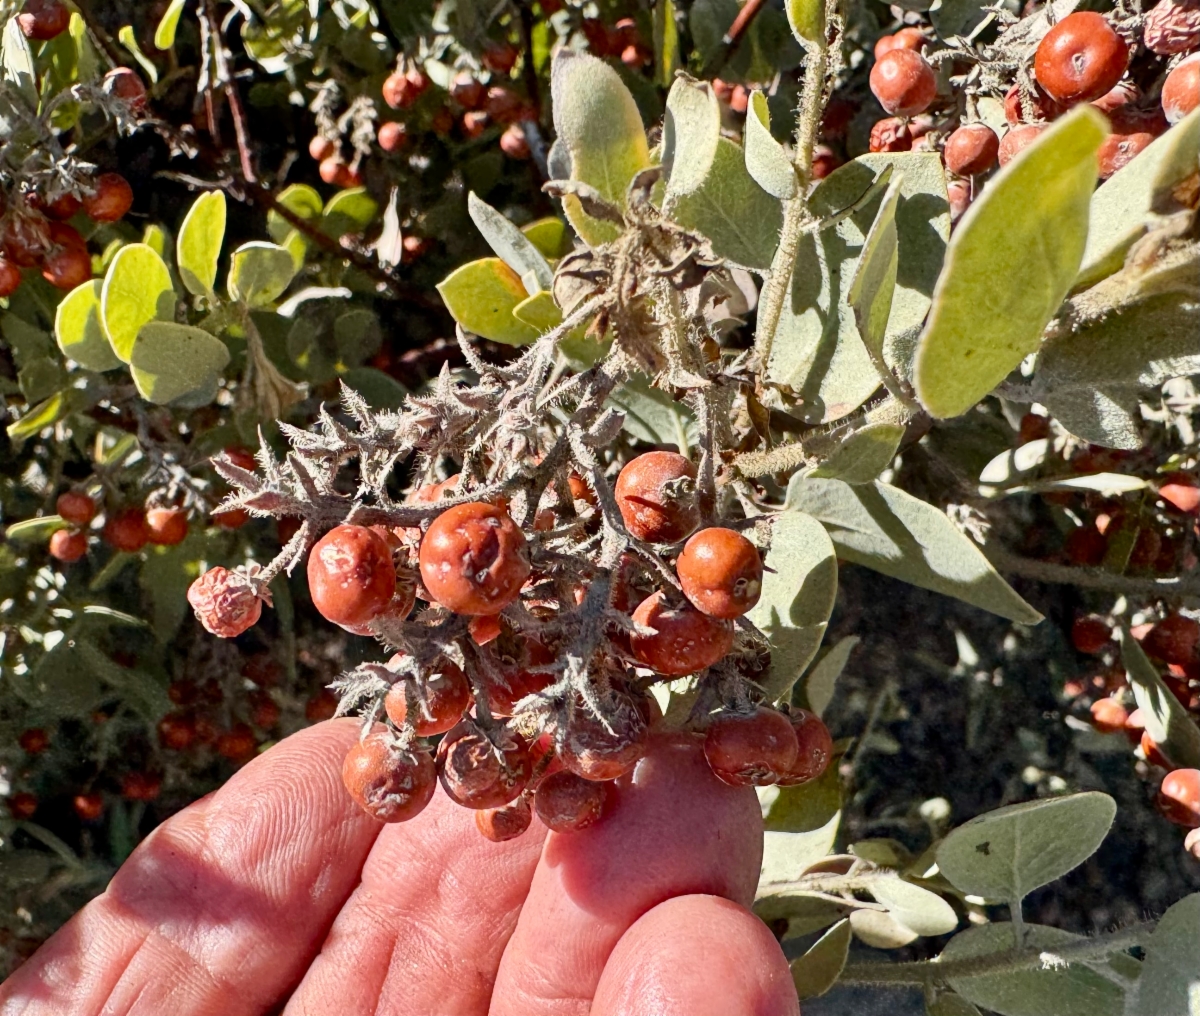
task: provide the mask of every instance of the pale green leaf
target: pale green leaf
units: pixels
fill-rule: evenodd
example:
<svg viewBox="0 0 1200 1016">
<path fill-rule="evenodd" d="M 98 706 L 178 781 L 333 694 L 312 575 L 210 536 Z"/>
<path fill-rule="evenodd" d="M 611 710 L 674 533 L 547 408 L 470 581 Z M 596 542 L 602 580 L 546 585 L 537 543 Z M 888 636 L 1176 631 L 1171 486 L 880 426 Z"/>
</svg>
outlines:
<svg viewBox="0 0 1200 1016">
<path fill-rule="evenodd" d="M 895 217 L 903 181 L 902 173 L 893 176 L 863 246 L 846 298 L 854 314 L 859 334 L 866 348 L 876 356 L 882 358 L 898 270 L 898 233 Z"/>
<path fill-rule="evenodd" d="M 462 265 L 439 284 L 437 288 L 451 315 L 466 330 L 482 337 L 511 345 L 523 345 L 534 341 L 539 333 L 536 329 L 514 317 L 513 310 L 529 297 L 519 276 L 499 258 L 485 258 Z"/>
<path fill-rule="evenodd" d="M 533 222 L 521 227 L 521 231 L 546 259 L 556 261 L 572 251 L 572 242 L 565 223 L 557 217 L 547 217 Z"/>
<path fill-rule="evenodd" d="M 891 465 L 906 430 L 901 424 L 877 423 L 867 425 L 853 432 L 839 445 L 830 458 L 807 473 L 808 477 L 838 479 L 851 484 L 870 483 L 877 479 L 880 473 Z"/>
<path fill-rule="evenodd" d="M 1193 893 L 1174 904 L 1162 915 L 1146 947 L 1146 955 L 1139 983 L 1136 1016 L 1165 1016 L 1169 1014 L 1183 1016 L 1200 1016 L 1200 958 L 1197 947 L 1200 942 L 1200 893 Z"/>
<path fill-rule="evenodd" d="M 1136 702 L 1143 714 L 1146 731 L 1166 757 L 1181 767 L 1200 768 L 1200 729 L 1184 707 L 1166 686 L 1155 666 L 1127 629 L 1122 628 L 1119 633 L 1122 660 Z"/>
<path fill-rule="evenodd" d="M 379 213 L 379 205 L 364 187 L 342 189 L 331 198 L 324 208 L 320 225 L 322 232 L 334 239 L 339 239 L 345 235 L 358 235 L 363 233 L 375 220 Z"/>
<path fill-rule="evenodd" d="M 202 194 L 192 205 L 181 226 L 176 246 L 176 260 L 182 282 L 191 293 L 198 296 L 212 296 L 215 292 L 218 263 L 225 235 L 227 211 L 225 193 L 219 190 Z"/>
<path fill-rule="evenodd" d="M 8 425 L 6 431 L 10 439 L 19 443 L 49 427 L 87 403 L 82 392 L 73 389 L 63 392 L 59 392 L 32 408 L 18 420 Z"/>
<path fill-rule="evenodd" d="M 785 0 L 784 4 L 789 25 L 797 41 L 806 48 L 823 43 L 825 38 L 825 5 L 823 0 Z"/>
<path fill-rule="evenodd" d="M 872 880 L 869 891 L 878 902 L 886 907 L 893 918 L 920 936 L 936 936 L 949 933 L 957 927 L 958 919 L 953 909 L 942 897 L 931 891 L 906 881 L 900 877 Z"/>
<path fill-rule="evenodd" d="M 940 40 L 947 40 L 954 36 L 968 36 L 978 27 L 989 13 L 988 0 L 940 0 L 930 12 L 930 18 Z"/>
<path fill-rule="evenodd" d="M 910 944 L 919 937 L 915 931 L 900 922 L 889 913 L 872 910 L 861 909 L 853 912 L 850 916 L 850 925 L 856 937 L 869 947 L 882 950 L 898 949 Z"/>
<path fill-rule="evenodd" d="M 62 352 L 88 370 L 105 371 L 122 365 L 105 335 L 101 321 L 100 304 L 103 282 L 95 279 L 82 284 L 64 297 L 57 307 L 55 319 L 55 337 Z"/>
<path fill-rule="evenodd" d="M 169 322 L 150 322 L 141 329 L 133 348 L 130 362 L 131 374 L 140 394 L 151 402 L 166 404 L 190 393 L 210 389 L 231 357 L 226 344 L 200 328 Z"/>
<path fill-rule="evenodd" d="M 785 919 L 789 922 L 784 940 L 800 937 L 827 928 L 844 917 L 847 911 L 854 908 L 854 902 L 837 903 L 812 891 L 797 890 L 778 893 L 756 900 L 753 907 L 754 913 L 766 922 Z"/>
<path fill-rule="evenodd" d="M 658 0 L 654 5 L 652 29 L 655 57 L 655 79 L 660 88 L 669 88 L 681 63 L 680 46 L 678 28 L 675 19 L 675 6 L 672 0 Z"/>
<path fill-rule="evenodd" d="M 841 787 L 836 764 L 831 764 L 819 778 L 800 785 L 782 788 L 761 788 L 760 793 L 766 805 L 764 818 L 765 834 L 763 859 L 758 892 L 759 897 L 767 897 L 779 887 L 796 881 L 808 869 L 830 853 L 836 840 L 841 816 Z"/>
<path fill-rule="evenodd" d="M 797 477 L 789 484 L 786 507 L 808 512 L 826 524 L 839 557 L 924 588 L 955 597 L 1013 621 L 1033 625 L 1042 617 L 1007 584 L 977 547 L 941 510 L 892 486 L 878 482 L 854 486 L 842 481 Z"/>
<path fill-rule="evenodd" d="M 481 199 L 473 191 L 468 193 L 468 210 L 471 218 L 497 256 L 520 277 L 527 292 L 531 297 L 544 290 L 549 290 L 553 282 L 553 272 L 545 258 L 529 238 L 499 212 Z"/>
<path fill-rule="evenodd" d="M 930 317 L 919 343 L 914 381 L 918 397 L 934 417 L 958 416 L 974 406 L 1040 345 L 1043 329 L 1060 307 L 1078 272 L 1087 236 L 1089 204 L 1097 173 L 1096 151 L 1108 132 L 1106 119 L 1084 103 L 1050 127 L 996 175 L 960 221 L 946 251 L 946 264 L 934 295 Z"/>
<path fill-rule="evenodd" d="M 229 296 L 249 307 L 265 307 L 275 302 L 285 291 L 295 275 L 296 267 L 292 253 L 285 248 L 264 241 L 254 241 L 241 246 L 233 253 L 228 279 Z"/>
<path fill-rule="evenodd" d="M 821 522 L 804 512 L 789 510 L 774 516 L 770 544 L 765 560 L 767 568 L 759 601 L 746 616 L 766 635 L 771 647 L 770 673 L 761 682 L 767 701 L 775 701 L 788 695 L 815 655 L 821 643 L 836 597 L 838 573 L 834 546 Z"/>
<path fill-rule="evenodd" d="M 801 1000 L 818 997 L 826 993 L 836 982 L 846 962 L 852 937 L 849 921 L 844 919 L 827 931 L 805 954 L 790 963 L 794 985 Z"/>
<path fill-rule="evenodd" d="M 306 184 L 293 184 L 283 190 L 278 197 L 278 204 L 302 220 L 316 225 L 324 210 L 324 203 L 319 193 L 312 187 Z M 281 245 L 294 230 L 294 226 L 276 211 L 270 210 L 267 217 L 267 229 L 270 238 Z"/>
<path fill-rule="evenodd" d="M 172 0 L 159 22 L 155 32 L 154 43 L 158 50 L 170 50 L 174 45 L 179 21 L 187 0 Z"/>
<path fill-rule="evenodd" d="M 710 84 L 679 76 L 674 82 L 668 95 L 662 135 L 662 164 L 667 177 L 666 201 L 669 205 L 673 199 L 693 193 L 703 185 L 711 170 L 717 153 L 721 124 L 719 104 Z"/>
<path fill-rule="evenodd" d="M 8 541 L 15 541 L 44 542 L 56 531 L 69 526 L 59 515 L 47 515 L 23 520 L 7 526 L 4 533 L 4 539 Z"/>
<path fill-rule="evenodd" d="M 851 635 L 842 638 L 823 655 L 812 668 L 804 683 L 804 697 L 808 708 L 818 716 L 822 716 L 833 697 L 837 681 L 841 676 L 852 652 L 860 641 L 859 637 Z"/>
<path fill-rule="evenodd" d="M 518 304 L 513 310 L 513 314 L 516 319 L 534 328 L 540 333 L 544 333 L 558 326 L 563 320 L 562 313 L 549 290 L 541 290 Z"/>
<path fill-rule="evenodd" d="M 1096 851 L 1111 827 L 1117 809 L 1114 800 L 1100 792 L 1085 792 L 1013 805 L 983 814 L 952 831 L 939 845 L 936 856 L 940 872 L 961 892 L 1015 904 L 1029 893 L 1071 871 Z"/>
<path fill-rule="evenodd" d="M 157 84 L 159 77 L 157 66 L 143 53 L 138 42 L 136 33 L 132 25 L 123 25 L 118 32 L 118 37 L 122 45 L 132 54 L 139 65 L 153 84 Z"/>
<path fill-rule="evenodd" d="M 176 299 L 169 270 L 162 258 L 149 245 L 137 243 L 124 246 L 116 254 L 110 264 L 104 280 L 101 295 L 101 321 L 110 345 L 119 359 L 128 364 L 134 343 L 142 327 L 150 321 L 173 321 Z"/>
<path fill-rule="evenodd" d="M 770 117 L 766 96 L 757 88 L 750 95 L 747 112 L 744 136 L 744 146 L 747 171 L 759 186 L 769 194 L 781 200 L 794 198 L 798 193 L 798 180 L 790 159 L 782 146 L 770 133 Z"/>
<path fill-rule="evenodd" d="M 0 44 L 0 81 L 13 87 L 27 105 L 29 114 L 35 112 L 38 106 L 37 75 L 31 50 L 15 16 L 11 16 L 5 26 Z"/>
<path fill-rule="evenodd" d="M 926 1012 L 928 1016 L 981 1016 L 979 1009 L 960 995 L 947 992 L 943 992 L 934 999 L 927 1002 Z"/>
</svg>

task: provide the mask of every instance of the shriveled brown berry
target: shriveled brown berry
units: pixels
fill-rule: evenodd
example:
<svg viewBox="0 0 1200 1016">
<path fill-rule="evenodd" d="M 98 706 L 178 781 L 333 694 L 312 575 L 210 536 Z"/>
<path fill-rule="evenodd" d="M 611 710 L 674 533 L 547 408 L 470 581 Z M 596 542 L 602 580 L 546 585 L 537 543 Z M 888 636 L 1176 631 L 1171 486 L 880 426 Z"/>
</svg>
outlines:
<svg viewBox="0 0 1200 1016">
<path fill-rule="evenodd" d="M 1047 127 L 1039 124 L 1029 124 L 1016 127 L 1008 131 L 1000 141 L 998 148 L 998 159 L 1001 166 L 1005 166 L 1038 138 Z"/>
<path fill-rule="evenodd" d="M 1160 55 L 1183 53 L 1200 46 L 1200 0 L 1161 0 L 1146 13 L 1143 23 L 1143 40 L 1147 49 Z"/>
<path fill-rule="evenodd" d="M 189 527 L 187 512 L 183 508 L 173 507 L 149 509 L 146 513 L 146 524 L 150 543 L 165 546 L 176 546 L 186 538 Z"/>
<path fill-rule="evenodd" d="M 65 521 L 78 526 L 86 526 L 95 516 L 97 508 L 93 499 L 86 494 L 78 491 L 67 491 L 57 497 L 56 506 L 56 513 Z"/>
<path fill-rule="evenodd" d="M 437 749 L 437 770 L 442 787 L 454 802 L 475 809 L 498 808 L 515 799 L 525 787 L 531 775 L 531 762 L 525 741 L 516 733 L 501 728 L 493 732 L 494 740 L 472 721 L 464 720 L 444 736 Z"/>
<path fill-rule="evenodd" d="M 689 482 L 696 478 L 696 467 L 690 460 L 674 452 L 652 451 L 638 456 L 624 466 L 619 475 L 614 488 L 615 497 L 626 527 L 634 537 L 654 543 L 674 543 L 688 536 L 699 522 L 699 513 Z"/>
<path fill-rule="evenodd" d="M 262 601 L 249 580 L 237 572 L 216 566 L 195 580 L 189 588 L 187 598 L 201 624 L 211 633 L 223 638 L 233 638 L 243 633 L 255 624 L 261 616 Z"/>
<path fill-rule="evenodd" d="M 911 150 L 914 139 L 910 128 L 905 119 L 897 117 L 888 117 L 878 121 L 872 126 L 869 139 L 869 150 L 874 153 L 893 152 L 901 152 Z"/>
<path fill-rule="evenodd" d="M 954 131 L 947 140 L 944 149 L 944 158 L 947 169 L 958 175 L 969 176 L 985 172 L 997 163 L 999 139 L 994 131 L 981 121 L 962 126 Z"/>
<path fill-rule="evenodd" d="M 631 653 L 641 664 L 664 676 L 683 676 L 707 668 L 728 654 L 733 645 L 733 628 L 730 622 L 702 614 L 689 603 L 670 605 L 661 590 L 644 599 L 632 616 L 637 624 L 654 630 L 654 635 L 630 634 Z"/>
<path fill-rule="evenodd" d="M 1112 630 L 1108 623 L 1096 615 L 1088 615 L 1077 618 L 1072 625 L 1071 634 L 1072 643 L 1079 652 L 1093 655 L 1101 653 L 1111 644 Z"/>
<path fill-rule="evenodd" d="M 419 545 L 419 563 L 423 584 L 435 601 L 455 613 L 471 615 L 496 614 L 515 599 L 530 573 L 529 549 L 524 536 L 504 509 L 484 502 L 469 502 L 447 509 L 433 521 Z"/>
<path fill-rule="evenodd" d="M 723 527 L 710 527 L 695 534 L 689 538 L 676 562 L 676 571 L 685 595 L 695 608 L 708 616 L 729 620 L 742 616 L 756 604 L 761 593 L 763 570 L 758 549 L 741 534 Z"/>
<path fill-rule="evenodd" d="M 720 714 L 712 720 L 706 733 L 704 753 L 715 775 L 725 783 L 736 786 L 770 786 L 789 774 L 797 762 L 798 746 L 796 734 L 787 717 L 777 711 L 759 707 L 750 712 L 729 712 Z"/>
<path fill-rule="evenodd" d="M 1193 769 L 1179 769 L 1167 774 L 1160 787 L 1156 802 L 1161 813 L 1173 823 L 1189 828 L 1200 828 L 1200 771 Z"/>
<path fill-rule="evenodd" d="M 72 563 L 79 560 L 86 555 L 88 547 L 88 538 L 86 533 L 80 530 L 60 529 L 52 534 L 49 543 L 49 552 L 52 557 L 64 563 Z"/>
<path fill-rule="evenodd" d="M 630 771 L 646 752 L 649 734 L 646 716 L 631 697 L 622 693 L 615 693 L 605 701 L 603 719 L 594 715 L 582 702 L 577 701 L 568 719 L 558 730 L 556 741 L 557 755 L 566 769 L 587 780 L 602 781 L 614 779 Z"/>
<path fill-rule="evenodd" d="M 134 553 L 142 549 L 149 540 L 144 511 L 141 507 L 130 507 L 114 514 L 107 520 L 102 532 L 102 538 L 113 548 L 123 552 Z"/>
<path fill-rule="evenodd" d="M 1103 15 L 1088 11 L 1077 11 L 1057 22 L 1038 44 L 1034 60 L 1034 73 L 1038 83 L 1056 102 L 1068 105 L 1097 99 L 1109 91 L 1121 78 L 1128 62 L 1128 46 Z"/>
<path fill-rule="evenodd" d="M 1098 164 L 1098 174 L 1100 179 L 1107 179 L 1130 162 L 1154 141 L 1154 135 L 1146 131 L 1129 134 L 1112 133 L 1108 135 L 1101 144 L 1097 152 Z"/>
<path fill-rule="evenodd" d="M 1163 85 L 1161 95 L 1161 105 L 1167 121 L 1172 124 L 1177 123 L 1200 105 L 1200 52 L 1190 56 L 1170 71 Z"/>
<path fill-rule="evenodd" d="M 426 750 L 400 750 L 389 733 L 377 730 L 354 745 L 346 755 L 342 772 L 343 782 L 355 803 L 375 819 L 388 823 L 405 821 L 413 818 L 423 810 L 432 798 L 436 786 L 434 761 Z"/>
<path fill-rule="evenodd" d="M 797 752 L 796 761 L 777 781 L 779 786 L 792 786 L 804 784 L 820 777 L 827 769 L 833 757 L 833 739 L 827 727 L 820 717 L 808 710 L 793 707 L 788 718 L 797 739 Z"/>
<path fill-rule="evenodd" d="M 477 829 L 487 839 L 493 842 L 505 842 L 523 834 L 531 826 L 533 812 L 527 797 L 521 796 L 514 801 L 498 808 L 475 810 L 475 820 Z"/>
<path fill-rule="evenodd" d="M 106 173 L 95 179 L 92 192 L 83 199 L 83 209 L 86 215 L 94 221 L 101 223 L 115 222 L 123 218 L 132 206 L 134 198 L 132 187 L 124 177 L 116 173 Z"/>
<path fill-rule="evenodd" d="M 1128 712 L 1124 706 L 1116 700 L 1111 698 L 1104 698 L 1093 703 L 1090 710 L 1094 728 L 1101 733 L 1114 733 L 1123 731 L 1128 719 Z"/>
<path fill-rule="evenodd" d="M 869 84 L 878 101 L 889 114 L 900 116 L 913 116 L 924 111 L 933 102 L 937 92 L 937 78 L 932 66 L 918 53 L 909 49 L 898 48 L 890 50 L 877 60 L 870 73 Z"/>
<path fill-rule="evenodd" d="M 17 15 L 17 22 L 23 34 L 28 38 L 35 41 L 47 41 L 55 38 L 69 27 L 71 12 L 61 0 L 25 0 L 21 13 Z"/>
<path fill-rule="evenodd" d="M 341 525 L 331 530 L 312 548 L 307 565 L 307 579 L 314 606 L 328 620 L 340 625 L 364 625 L 384 610 L 396 592 L 397 582 L 391 547 L 380 534 L 365 526 Z"/>
<path fill-rule="evenodd" d="M 534 808 L 540 821 L 554 832 L 563 833 L 578 831 L 593 825 L 602 818 L 610 791 L 608 783 L 588 780 L 568 771 L 562 771 L 546 777 L 539 785 L 534 795 Z"/>
<path fill-rule="evenodd" d="M 439 660 L 436 670 L 424 677 L 418 688 L 412 688 L 407 680 L 398 681 L 386 694 L 384 704 L 389 719 L 398 727 L 403 727 L 409 715 L 407 695 L 411 695 L 418 708 L 413 718 L 413 729 L 418 736 L 427 737 L 442 733 L 457 725 L 470 705 L 472 696 L 469 684 L 461 669 L 449 660 Z"/>
</svg>

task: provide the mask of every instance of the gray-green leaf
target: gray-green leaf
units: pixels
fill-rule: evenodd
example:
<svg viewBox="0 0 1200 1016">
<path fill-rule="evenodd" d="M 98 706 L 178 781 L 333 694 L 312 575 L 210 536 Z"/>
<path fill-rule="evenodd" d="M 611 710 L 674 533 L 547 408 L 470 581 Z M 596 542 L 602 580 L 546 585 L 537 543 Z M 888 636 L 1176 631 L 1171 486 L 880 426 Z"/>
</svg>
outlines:
<svg viewBox="0 0 1200 1016">
<path fill-rule="evenodd" d="M 1165 1016 L 1169 1014 L 1183 1016 L 1200 1016 L 1200 963 L 1197 946 L 1200 941 L 1200 893 L 1194 893 L 1177 902 L 1163 914 L 1146 947 L 1146 956 L 1140 980 L 1136 1016 Z"/>
<path fill-rule="evenodd" d="M 934 936 L 946 934 L 958 927 L 958 919 L 952 907 L 940 896 L 920 886 L 915 885 L 899 877 L 873 880 L 870 886 L 871 895 L 901 924 L 922 936 Z"/>
<path fill-rule="evenodd" d="M 804 690 L 807 707 L 818 716 L 822 716 L 833 697 L 837 681 L 843 672 L 853 650 L 860 642 L 859 637 L 851 635 L 841 639 L 828 650 L 811 669 L 804 683 Z"/>
<path fill-rule="evenodd" d="M 861 484 L 873 482 L 883 470 L 891 465 L 906 429 L 901 424 L 877 423 L 865 426 L 853 432 L 842 442 L 828 459 L 807 473 L 807 477 L 838 479 L 851 484 Z"/>
<path fill-rule="evenodd" d="M 836 982 L 846 962 L 851 941 L 851 929 L 848 920 L 843 919 L 831 928 L 802 956 L 793 961 L 790 965 L 794 983 L 800 999 L 818 997 L 826 993 Z"/>
<path fill-rule="evenodd" d="M 501 258 L 521 279 L 530 297 L 543 290 L 549 290 L 553 283 L 553 272 L 545 258 L 525 235 L 503 215 L 481 199 L 473 191 L 468 193 L 468 211 L 473 221 L 497 256 Z"/>
<path fill-rule="evenodd" d="M 794 198 L 798 193 L 798 182 L 794 168 L 783 147 L 772 135 L 770 129 L 770 115 L 766 98 L 762 92 L 756 89 L 751 94 L 748 106 L 744 136 L 745 155 L 747 171 L 760 187 L 773 197 L 783 200 Z"/>
<path fill-rule="evenodd" d="M 666 195 L 668 200 L 695 192 L 703 185 L 708 176 L 717 153 L 721 124 L 719 104 L 710 84 L 679 76 L 674 82 L 668 95 L 662 133 L 662 165 L 667 177 Z"/>
<path fill-rule="evenodd" d="M 171 322 L 150 322 L 141 329 L 132 350 L 130 365 L 132 376 L 139 393 L 148 400 L 160 404 L 168 403 L 190 393 L 210 388 L 230 359 L 229 350 L 223 342 L 201 329 Z"/>
<path fill-rule="evenodd" d="M 1143 713 L 1146 731 L 1167 758 L 1182 767 L 1200 767 L 1200 730 L 1185 708 L 1165 685 L 1158 671 L 1139 644 L 1125 628 L 1119 632 L 1122 660 L 1137 704 Z"/>
<path fill-rule="evenodd" d="M 250 307 L 263 307 L 274 303 L 285 291 L 295 275 L 296 267 L 292 254 L 286 249 L 278 245 L 261 241 L 255 241 L 242 245 L 233 253 L 228 280 L 230 297 Z"/>
</svg>

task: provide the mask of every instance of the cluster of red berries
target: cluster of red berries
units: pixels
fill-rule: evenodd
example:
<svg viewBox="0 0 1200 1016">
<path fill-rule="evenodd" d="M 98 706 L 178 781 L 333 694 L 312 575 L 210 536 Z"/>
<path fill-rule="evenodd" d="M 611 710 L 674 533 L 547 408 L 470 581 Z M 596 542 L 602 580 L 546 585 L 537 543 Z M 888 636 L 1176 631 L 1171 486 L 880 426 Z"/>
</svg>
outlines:
<svg viewBox="0 0 1200 1016">
<path fill-rule="evenodd" d="M 182 507 L 127 506 L 109 514 L 100 535 L 102 540 L 115 550 L 135 554 L 148 544 L 167 546 L 177 545 L 186 538 L 189 527 L 188 513 Z M 64 563 L 72 563 L 81 559 L 88 550 L 88 527 L 99 511 L 96 501 L 84 491 L 70 490 L 58 496 L 55 512 L 69 525 L 52 533 L 49 545 L 50 556 Z"/>
<path fill-rule="evenodd" d="M 636 21 L 631 18 L 623 18 L 610 27 L 598 18 L 585 18 L 580 27 L 587 41 L 589 52 L 600 58 L 612 57 L 618 59 L 631 70 L 639 70 L 653 61 L 653 53 L 641 37 Z"/>
</svg>

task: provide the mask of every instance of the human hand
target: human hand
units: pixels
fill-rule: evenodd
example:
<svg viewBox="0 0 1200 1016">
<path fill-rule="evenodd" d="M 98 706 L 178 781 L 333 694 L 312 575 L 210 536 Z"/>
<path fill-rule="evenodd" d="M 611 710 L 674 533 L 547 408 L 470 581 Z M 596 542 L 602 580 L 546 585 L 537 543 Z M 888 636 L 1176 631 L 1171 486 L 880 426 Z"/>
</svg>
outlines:
<svg viewBox="0 0 1200 1016">
<path fill-rule="evenodd" d="M 633 774 L 617 782 L 607 816 L 592 828 L 568 834 L 551 834 L 536 820 L 522 836 L 498 845 L 478 835 L 472 812 L 452 804 L 440 789 L 424 812 L 408 823 L 383 826 L 354 807 L 340 781 L 341 761 L 357 735 L 358 722 L 338 719 L 295 734 L 249 764 L 220 789 L 156 828 L 115 875 L 106 892 L 83 909 L 0 987 L 0 1016 L 239 1016 L 244 1013 L 313 1016 L 799 1016 L 798 1002 L 786 961 L 766 927 L 745 909 L 754 894 L 762 850 L 760 809 L 754 791 L 717 782 L 694 740 L 660 734 Z"/>
</svg>

